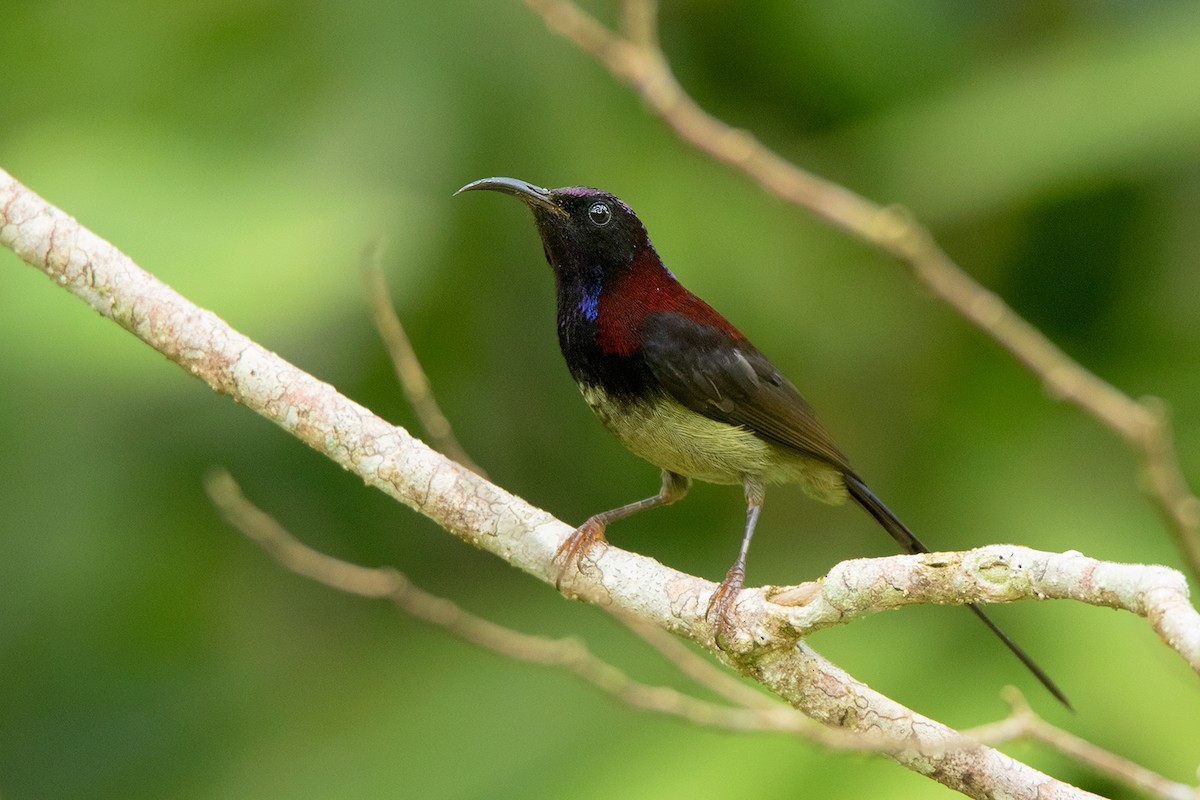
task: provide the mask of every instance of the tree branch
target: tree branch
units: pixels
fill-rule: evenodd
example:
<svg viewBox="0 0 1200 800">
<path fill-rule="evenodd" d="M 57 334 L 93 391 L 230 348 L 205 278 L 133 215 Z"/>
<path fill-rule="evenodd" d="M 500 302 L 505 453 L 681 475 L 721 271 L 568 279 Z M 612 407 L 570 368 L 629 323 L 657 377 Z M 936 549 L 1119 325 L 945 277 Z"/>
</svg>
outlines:
<svg viewBox="0 0 1200 800">
<path fill-rule="evenodd" d="M 1011 708 L 1011 717 L 998 722 L 965 731 L 964 735 L 986 744 L 991 744 L 1022 739 L 1041 743 L 1111 778 L 1166 800 L 1200 800 L 1200 787 L 1193 787 L 1170 780 L 1129 760 L 1105 750 L 1039 718 L 1016 688 L 1007 687 L 1005 694 Z"/>
<path fill-rule="evenodd" d="M 912 745 L 911 741 L 888 741 L 878 736 L 819 726 L 796 711 L 713 669 L 712 663 L 699 658 L 676 639 L 644 623 L 622 619 L 687 675 L 732 702 L 732 707 L 696 699 L 669 687 L 645 685 L 592 654 L 581 642 L 572 638 L 556 640 L 522 633 L 471 614 L 452 602 L 415 587 L 403 574 L 389 567 L 367 568 L 345 562 L 303 545 L 274 519 L 246 499 L 232 477 L 223 470 L 213 470 L 204 480 L 209 496 L 228 521 L 290 571 L 340 591 L 370 598 L 389 599 L 401 610 L 474 645 L 518 661 L 566 669 L 634 709 L 672 716 L 693 724 L 727 731 L 789 734 L 832 749 L 882 753 Z M 1024 739 L 1042 743 L 1116 780 L 1168 800 L 1198 800 L 1200 790 L 1172 781 L 1040 719 L 1016 689 L 1008 686 L 1005 693 L 1013 712 L 1006 719 L 962 733 L 957 749 Z"/>
<path fill-rule="evenodd" d="M 762 144 L 749 132 L 732 127 L 702 110 L 677 82 L 657 41 L 655 23 L 657 4 L 654 0 L 626 0 L 623 20 L 625 35 L 615 34 L 569 0 L 523 0 L 555 31 L 600 62 L 613 76 L 638 92 L 645 103 L 684 141 L 746 175 L 769 194 L 804 209 L 905 263 L 924 287 L 992 339 L 1038 377 L 1051 395 L 1072 403 L 1121 437 L 1140 458 L 1144 489 L 1161 514 L 1192 574 L 1200 579 L 1200 500 L 1190 490 L 1175 457 L 1170 426 L 1161 402 L 1154 399 L 1137 402 L 1077 363 L 997 296 L 970 277 L 937 244 L 932 235 L 899 206 L 883 207 L 841 186 L 802 169 Z"/>
<path fill-rule="evenodd" d="M 907 605 L 1009 602 L 1021 599 L 1069 599 L 1095 606 L 1123 609 L 1148 619 L 1159 637 L 1200 675 L 1200 615 L 1190 604 L 1188 586 L 1182 574 L 1166 567 L 1102 562 L 1076 552 L 1050 553 L 1012 545 L 991 545 L 960 553 L 937 553 L 851 560 L 835 565 L 823 580 L 796 586 L 762 590 L 763 626 L 771 626 L 779 606 L 795 608 L 781 614 L 784 626 L 803 635 L 825 628 L 848 623 L 864 615 Z"/>
<path fill-rule="evenodd" d="M 457 440 L 449 421 L 442 412 L 432 392 L 426 375 L 390 299 L 382 264 L 383 244 L 377 241 L 365 252 L 363 260 L 363 283 L 373 322 L 390 355 L 397 378 L 417 417 L 435 447 L 453 460 L 485 478 L 487 474 L 471 458 Z"/>
<path fill-rule="evenodd" d="M 213 313 L 199 308 L 133 263 L 128 257 L 0 170 L 0 242 L 60 285 L 218 391 L 251 408 L 372 485 L 439 523 L 443 528 L 550 584 L 558 576 L 552 557 L 572 528 L 435 452 L 397 426 L 393 426 L 229 327 Z M 678 572 L 644 557 L 609 546 L 596 554 L 585 573 L 573 575 L 569 590 L 592 603 L 608 606 L 621 614 L 687 636 L 775 692 L 807 716 L 834 727 L 856 732 L 870 731 L 885 741 L 904 741 L 912 746 L 888 751 L 887 757 L 973 797 L 1075 798 L 1092 796 L 984 746 L 963 747 L 961 734 L 904 707 L 859 682 L 803 644 L 793 644 L 797 632 L 786 617 L 795 610 L 765 602 L 763 590 L 747 591 L 738 611 L 756 623 L 736 637 L 730 652 L 715 649 L 704 611 L 714 583 Z M 1184 627 L 1184 643 L 1195 641 L 1186 621 L 1176 614 L 1163 616 Z M 1024 575 L 1023 564 L 1011 561 L 1005 568 Z M 988 599 L 966 593 L 954 602 Z"/>
</svg>

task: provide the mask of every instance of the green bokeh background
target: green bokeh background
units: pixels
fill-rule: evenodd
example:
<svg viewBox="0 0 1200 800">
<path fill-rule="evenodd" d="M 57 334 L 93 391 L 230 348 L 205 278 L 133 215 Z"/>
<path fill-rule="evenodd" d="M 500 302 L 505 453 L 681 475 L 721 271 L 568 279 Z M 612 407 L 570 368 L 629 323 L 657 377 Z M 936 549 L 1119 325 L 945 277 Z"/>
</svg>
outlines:
<svg viewBox="0 0 1200 800">
<path fill-rule="evenodd" d="M 518 3 L 62 2 L 8 3 L 0 27 L 0 165 L 197 303 L 398 425 L 416 425 L 365 314 L 357 265 L 366 242 L 384 235 L 394 297 L 442 404 L 466 447 L 500 484 L 570 521 L 654 491 L 658 475 L 610 440 L 579 400 L 556 351 L 551 280 L 527 213 L 507 198 L 450 193 L 473 178 L 506 174 L 546 185 L 591 184 L 615 191 L 638 210 L 670 268 L 747 332 L 802 389 L 875 489 L 931 544 L 949 549 L 999 542 L 1181 566 L 1122 445 L 1088 418 L 1048 397 L 1033 377 L 921 290 L 889 259 L 777 202 L 680 143 L 633 96 Z M 216 518 L 199 483 L 210 465 L 227 465 L 251 497 L 310 544 L 357 563 L 393 565 L 468 608 L 531 633 L 576 634 L 643 681 L 680 683 L 674 673 L 615 623 L 450 537 L 182 372 L 5 252 L 0 258 L 0 798 L 941 797 L 951 792 L 880 759 L 829 752 L 782 736 L 723 734 L 632 711 L 561 671 L 524 666 L 472 648 L 378 603 L 341 595 L 286 572 Z M 662 14 L 662 37 L 682 82 L 704 106 L 806 165 L 880 202 L 908 205 L 959 261 L 1086 365 L 1131 394 L 1163 396 L 1173 412 L 1182 467 L 1200 485 L 1200 5 L 1180 2 L 737 2 L 671 3 Z M 882 692 L 958 727 L 1003 716 L 999 687 L 1014 681 L 1050 720 L 1178 780 L 1195 782 L 1200 753 L 1200 688 L 1189 670 L 1133 616 L 1058 602 L 996 608 L 995 615 L 1065 687 L 1079 713 L 1060 711 L 966 612 L 911 608 L 812 637 L 812 645 Z M 847 557 L 891 554 L 893 544 L 861 512 L 819 507 L 787 488 L 770 494 L 749 564 L 751 584 L 807 580 Z M 737 488 L 699 486 L 681 506 L 614 527 L 614 542 L 715 580 L 735 555 L 743 511 Z M 1036 746 L 1011 745 L 1012 754 L 1102 794 L 1138 796 Z M 609 22 L 616 8 L 588 4 Z"/>
</svg>

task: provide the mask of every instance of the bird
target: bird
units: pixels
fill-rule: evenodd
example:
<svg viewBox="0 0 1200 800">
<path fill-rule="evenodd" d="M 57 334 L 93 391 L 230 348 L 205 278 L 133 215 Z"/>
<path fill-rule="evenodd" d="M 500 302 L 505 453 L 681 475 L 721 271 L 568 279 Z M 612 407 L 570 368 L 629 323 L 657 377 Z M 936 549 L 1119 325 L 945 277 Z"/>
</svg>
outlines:
<svg viewBox="0 0 1200 800">
<path fill-rule="evenodd" d="M 583 185 L 549 189 L 511 178 L 493 177 L 470 182 L 454 193 L 490 190 L 518 198 L 531 210 L 556 284 L 558 341 L 567 366 L 587 404 L 603 424 L 628 450 L 662 470 L 659 493 L 591 516 L 566 539 L 555 554 L 560 584 L 571 569 L 580 569 L 593 547 L 604 540 L 607 525 L 643 511 L 673 504 L 685 496 L 693 481 L 742 486 L 747 510 L 739 553 L 709 601 L 705 614 L 718 644 L 733 631 L 732 610 L 744 583 L 747 555 L 768 484 L 798 484 L 807 495 L 826 503 L 856 502 L 908 553 L 927 553 L 930 549 L 868 488 L 799 391 L 742 333 L 711 306 L 684 287 L 660 259 L 642 222 L 628 205 L 610 193 Z M 968 606 L 1063 706 L 1072 707 L 1060 688 L 976 603 Z"/>
</svg>

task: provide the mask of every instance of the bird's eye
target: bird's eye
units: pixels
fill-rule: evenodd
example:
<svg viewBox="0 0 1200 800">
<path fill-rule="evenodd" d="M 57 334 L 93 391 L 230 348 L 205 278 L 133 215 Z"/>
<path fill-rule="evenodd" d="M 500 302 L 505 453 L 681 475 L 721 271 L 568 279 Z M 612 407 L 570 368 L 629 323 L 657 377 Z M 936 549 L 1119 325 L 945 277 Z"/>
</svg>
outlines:
<svg viewBox="0 0 1200 800">
<path fill-rule="evenodd" d="M 596 202 L 588 210 L 588 215 L 593 224 L 600 226 L 606 225 L 611 219 L 612 214 L 608 205 L 601 202 Z"/>
</svg>

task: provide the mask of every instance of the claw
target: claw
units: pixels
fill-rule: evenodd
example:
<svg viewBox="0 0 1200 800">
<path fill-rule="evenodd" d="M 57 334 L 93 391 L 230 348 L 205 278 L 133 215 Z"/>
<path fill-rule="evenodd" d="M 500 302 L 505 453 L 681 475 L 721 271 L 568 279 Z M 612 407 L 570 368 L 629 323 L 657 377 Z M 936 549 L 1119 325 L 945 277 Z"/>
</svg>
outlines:
<svg viewBox="0 0 1200 800">
<path fill-rule="evenodd" d="M 605 525 L 593 516 L 572 533 L 560 546 L 554 555 L 553 562 L 559 565 L 559 572 L 555 582 L 556 589 L 561 590 L 561 585 L 572 567 L 578 571 L 582 572 L 582 563 L 594 544 L 604 541 Z"/>
<path fill-rule="evenodd" d="M 723 642 L 727 642 L 732 638 L 735 628 L 731 613 L 734 608 L 744 581 L 744 568 L 735 563 L 711 596 L 706 613 L 706 618 L 714 630 L 714 640 L 718 647 L 725 649 Z"/>
</svg>

